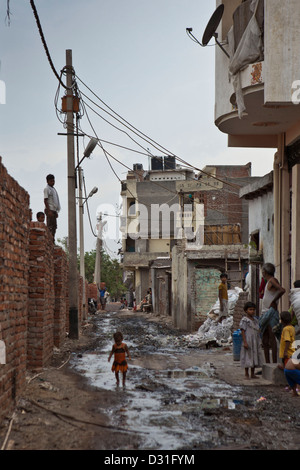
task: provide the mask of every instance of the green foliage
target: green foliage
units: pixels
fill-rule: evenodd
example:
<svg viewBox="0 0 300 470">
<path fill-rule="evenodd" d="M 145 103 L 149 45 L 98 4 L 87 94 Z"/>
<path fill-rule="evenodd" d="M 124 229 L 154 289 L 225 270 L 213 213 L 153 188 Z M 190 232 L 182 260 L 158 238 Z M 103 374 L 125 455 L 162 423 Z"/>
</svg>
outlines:
<svg viewBox="0 0 300 470">
<path fill-rule="evenodd" d="M 106 252 L 102 250 L 101 255 L 101 281 L 105 282 L 108 291 L 113 298 L 119 298 L 126 293 L 127 289 L 123 282 L 123 274 L 122 269 L 117 259 L 112 259 Z M 94 283 L 94 276 L 96 256 L 96 249 L 89 252 L 85 252 L 84 258 L 85 262 L 85 274 L 86 280 L 90 283 Z M 67 237 L 65 237 L 56 241 L 64 249 L 68 257 L 68 248 Z M 80 271 L 80 258 L 78 254 L 78 271 Z"/>
<path fill-rule="evenodd" d="M 102 251 L 101 254 L 101 281 L 105 282 L 108 291 L 113 298 L 118 298 L 124 294 L 127 290 L 123 283 L 123 274 L 122 269 L 117 259 L 112 259 L 106 252 Z M 90 283 L 94 283 L 94 273 L 96 257 L 96 249 L 89 252 L 85 252 L 85 274 L 86 280 Z"/>
<path fill-rule="evenodd" d="M 101 280 L 106 283 L 107 289 L 111 296 L 111 297 L 118 298 L 123 295 L 127 290 L 123 283 L 123 274 L 122 269 L 118 261 L 118 260 L 110 258 L 110 257 L 106 252 L 102 251 L 101 262 Z"/>
</svg>

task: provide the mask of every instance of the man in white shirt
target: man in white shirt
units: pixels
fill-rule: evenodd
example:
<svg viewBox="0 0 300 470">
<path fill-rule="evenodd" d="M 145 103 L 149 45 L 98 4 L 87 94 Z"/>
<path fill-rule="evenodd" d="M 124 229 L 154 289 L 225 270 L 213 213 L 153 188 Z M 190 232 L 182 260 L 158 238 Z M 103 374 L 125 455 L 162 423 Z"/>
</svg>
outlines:
<svg viewBox="0 0 300 470">
<path fill-rule="evenodd" d="M 47 182 L 47 186 L 44 190 L 44 194 L 45 212 L 47 219 L 47 226 L 53 236 L 53 240 L 55 239 L 55 235 L 57 227 L 57 222 L 58 214 L 60 210 L 60 205 L 58 193 L 54 187 L 55 179 L 54 175 L 50 174 L 46 178 Z"/>
</svg>

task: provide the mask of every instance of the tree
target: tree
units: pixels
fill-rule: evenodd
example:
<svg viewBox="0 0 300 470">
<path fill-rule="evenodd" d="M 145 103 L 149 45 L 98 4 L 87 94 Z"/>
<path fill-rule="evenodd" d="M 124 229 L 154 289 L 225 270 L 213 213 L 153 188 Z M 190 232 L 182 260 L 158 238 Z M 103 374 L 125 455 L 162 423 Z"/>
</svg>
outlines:
<svg viewBox="0 0 300 470">
<path fill-rule="evenodd" d="M 106 283 L 106 287 L 111 297 L 115 298 L 119 298 L 124 295 L 127 290 L 126 286 L 123 283 L 123 274 L 122 269 L 118 261 L 118 260 L 110 258 L 110 256 L 106 252 L 102 251 L 101 254 L 101 280 Z"/>
<path fill-rule="evenodd" d="M 117 259 L 112 259 L 106 252 L 102 250 L 101 255 L 101 281 L 105 282 L 107 289 L 110 294 L 111 298 L 120 298 L 127 291 L 126 287 L 123 283 L 123 274 L 122 269 Z M 85 274 L 86 280 L 90 283 L 94 283 L 94 275 L 96 256 L 96 249 L 89 252 L 85 252 L 84 261 L 85 259 Z M 79 258 L 78 261 L 79 264 Z"/>
<path fill-rule="evenodd" d="M 123 282 L 123 274 L 121 266 L 117 259 L 113 259 L 102 249 L 101 256 L 101 281 L 105 282 L 107 289 L 110 294 L 112 298 L 119 298 L 124 295 L 127 291 L 127 289 Z M 85 268 L 85 277 L 89 284 L 94 282 L 94 275 L 96 256 L 96 250 L 92 250 L 89 252 L 85 252 L 84 256 Z M 68 255 L 68 249 L 67 236 L 62 239 L 58 239 L 57 241 L 62 247 Z M 78 253 L 78 271 L 80 271 L 80 256 Z"/>
</svg>

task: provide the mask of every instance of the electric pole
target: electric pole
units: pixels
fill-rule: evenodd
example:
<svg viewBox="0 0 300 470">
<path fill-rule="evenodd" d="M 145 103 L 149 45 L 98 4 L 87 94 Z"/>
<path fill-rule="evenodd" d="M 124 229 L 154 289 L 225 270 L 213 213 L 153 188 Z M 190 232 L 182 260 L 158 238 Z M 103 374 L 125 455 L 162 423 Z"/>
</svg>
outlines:
<svg viewBox="0 0 300 470">
<path fill-rule="evenodd" d="M 76 185 L 75 162 L 74 139 L 74 123 L 73 100 L 73 89 L 72 91 L 73 79 L 72 50 L 66 50 L 66 68 L 67 102 L 67 142 L 68 164 L 68 230 L 69 252 L 69 337 L 73 339 L 79 339 L 78 304 L 78 287 L 77 250 L 76 206 Z"/>
<path fill-rule="evenodd" d="M 78 168 L 79 184 L 79 223 L 80 245 L 80 275 L 83 281 L 82 290 L 83 290 L 82 297 L 83 318 L 86 319 L 86 300 L 85 279 L 85 271 L 84 248 L 84 235 L 83 214 L 84 210 L 83 209 L 83 195 L 82 191 L 83 183 L 83 171 L 81 167 Z"/>
<path fill-rule="evenodd" d="M 101 259 L 102 245 L 103 245 L 102 241 L 102 237 L 103 227 L 105 226 L 106 222 L 107 221 L 102 221 L 102 213 L 101 212 L 98 221 L 97 228 L 98 230 L 96 248 L 96 255 L 95 266 L 94 281 L 98 288 L 100 288 L 101 280 Z"/>
</svg>

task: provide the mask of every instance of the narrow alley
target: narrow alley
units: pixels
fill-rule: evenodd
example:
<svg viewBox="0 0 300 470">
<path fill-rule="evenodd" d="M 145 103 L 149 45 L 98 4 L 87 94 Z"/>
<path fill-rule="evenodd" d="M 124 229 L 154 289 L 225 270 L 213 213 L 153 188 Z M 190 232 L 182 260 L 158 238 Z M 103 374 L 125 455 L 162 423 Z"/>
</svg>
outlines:
<svg viewBox="0 0 300 470">
<path fill-rule="evenodd" d="M 293 397 L 281 387 L 265 384 L 261 376 L 246 383 L 238 363 L 233 361 L 231 347 L 204 349 L 187 347 L 184 336 L 157 316 L 117 310 L 93 315 L 86 326 L 78 343 L 70 340 L 65 351 L 57 351 L 50 367 L 28 377 L 27 390 L 18 402 L 13 418 L 5 420 L 0 430 L 0 440 L 7 450 L 121 450 L 125 451 L 146 450 L 160 451 L 237 450 L 286 450 L 300 448 L 300 401 Z M 112 335 L 117 330 L 121 330 L 132 357 L 129 366 L 126 387 L 117 387 L 108 357 L 113 342 Z M 8 436 L 8 424 L 12 427 Z"/>
</svg>

